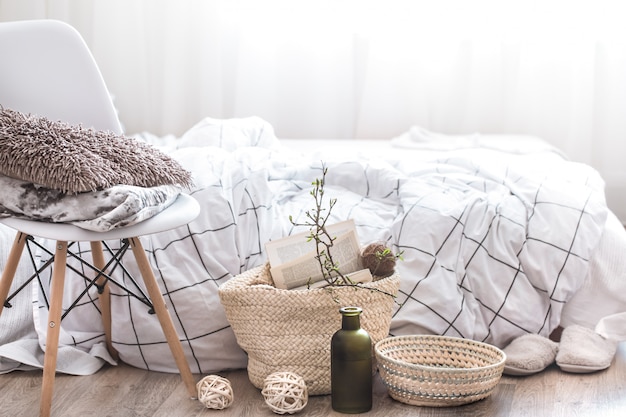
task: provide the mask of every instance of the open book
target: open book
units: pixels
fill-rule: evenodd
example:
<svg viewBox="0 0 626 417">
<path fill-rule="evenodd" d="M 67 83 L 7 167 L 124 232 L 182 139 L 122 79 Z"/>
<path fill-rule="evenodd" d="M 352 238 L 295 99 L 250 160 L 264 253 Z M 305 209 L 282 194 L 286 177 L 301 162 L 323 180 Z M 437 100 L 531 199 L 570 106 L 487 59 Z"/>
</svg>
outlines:
<svg viewBox="0 0 626 417">
<path fill-rule="evenodd" d="M 266 245 L 271 274 L 276 288 L 287 289 L 313 288 L 328 285 L 322 274 L 320 264 L 316 258 L 316 242 L 308 239 L 309 232 L 307 231 L 269 242 Z M 335 239 L 331 251 L 333 259 L 339 266 L 339 271 L 350 278 L 354 282 L 367 282 L 372 280 L 369 270 L 363 268 L 360 253 L 360 245 L 353 219 L 327 226 L 328 233 Z"/>
</svg>

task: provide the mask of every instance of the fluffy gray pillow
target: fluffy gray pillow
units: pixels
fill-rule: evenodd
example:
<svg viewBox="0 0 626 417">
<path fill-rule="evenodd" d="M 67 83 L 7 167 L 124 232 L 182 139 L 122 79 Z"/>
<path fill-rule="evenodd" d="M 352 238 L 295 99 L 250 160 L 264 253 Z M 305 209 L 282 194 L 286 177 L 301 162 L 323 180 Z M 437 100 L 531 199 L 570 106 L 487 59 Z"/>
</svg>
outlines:
<svg viewBox="0 0 626 417">
<path fill-rule="evenodd" d="M 152 187 L 162 185 L 180 185 L 184 187 L 191 187 L 191 174 L 181 166 L 178 162 L 149 144 L 125 136 L 50 120 L 46 118 L 29 115 L 0 107 L 0 173 L 6 176 L 37 184 L 68 193 L 75 193 L 101 190 L 117 185 L 130 185 L 144 187 Z"/>
</svg>

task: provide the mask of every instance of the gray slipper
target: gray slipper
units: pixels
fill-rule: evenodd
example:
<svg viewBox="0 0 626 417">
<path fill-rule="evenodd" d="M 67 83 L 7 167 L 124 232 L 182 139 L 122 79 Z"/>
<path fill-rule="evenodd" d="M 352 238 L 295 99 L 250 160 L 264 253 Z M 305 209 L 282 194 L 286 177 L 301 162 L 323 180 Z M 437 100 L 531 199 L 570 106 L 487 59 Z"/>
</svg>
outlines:
<svg viewBox="0 0 626 417">
<path fill-rule="evenodd" d="M 506 355 L 505 367 L 503 373 L 507 375 L 528 375 L 537 373 L 543 370 L 555 361 L 559 345 L 555 342 L 543 336 L 536 334 L 526 334 L 513 340 L 508 346 L 503 349 Z"/>
<path fill-rule="evenodd" d="M 578 373 L 589 373 L 606 369 L 610 366 L 617 350 L 617 342 L 604 338 L 591 329 L 577 325 L 573 325 L 565 328 L 561 337 L 559 351 L 556 358 L 557 365 L 565 372 Z"/>
</svg>

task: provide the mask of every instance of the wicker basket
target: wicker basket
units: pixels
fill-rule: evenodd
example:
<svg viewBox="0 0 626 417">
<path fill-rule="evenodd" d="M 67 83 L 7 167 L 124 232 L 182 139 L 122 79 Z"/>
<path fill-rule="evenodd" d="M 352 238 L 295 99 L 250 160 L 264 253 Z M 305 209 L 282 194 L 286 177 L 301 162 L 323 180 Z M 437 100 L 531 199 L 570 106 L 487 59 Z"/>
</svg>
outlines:
<svg viewBox="0 0 626 417">
<path fill-rule="evenodd" d="M 465 339 L 441 336 L 399 336 L 384 339 L 376 343 L 375 350 L 381 376 L 389 391 L 389 395 L 396 400 L 411 405 L 438 407 L 462 405 L 483 399 L 490 395 L 502 376 L 506 354 L 499 349 L 488 344 Z"/>
<path fill-rule="evenodd" d="M 340 306 L 354 305 L 362 308 L 361 325 L 368 332 L 374 343 L 388 336 L 394 300 L 389 294 L 396 295 L 399 287 L 399 278 L 397 274 L 362 285 L 367 288 L 341 287 L 295 290 L 275 289 L 267 264 L 233 277 L 219 288 L 220 299 L 238 343 L 248 354 L 248 376 L 253 385 L 261 389 L 267 376 L 274 372 L 287 371 L 295 373 L 304 378 L 310 395 L 330 394 L 330 341 L 332 336 L 341 326 Z"/>
</svg>

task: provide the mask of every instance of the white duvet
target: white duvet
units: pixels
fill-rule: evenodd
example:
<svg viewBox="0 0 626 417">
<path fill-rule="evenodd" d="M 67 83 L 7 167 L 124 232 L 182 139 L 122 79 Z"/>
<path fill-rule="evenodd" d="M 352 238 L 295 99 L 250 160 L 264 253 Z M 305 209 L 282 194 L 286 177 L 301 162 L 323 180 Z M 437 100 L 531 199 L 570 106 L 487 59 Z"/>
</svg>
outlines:
<svg viewBox="0 0 626 417">
<path fill-rule="evenodd" d="M 264 246 L 267 241 L 295 232 L 288 219 L 290 215 L 297 219 L 312 207 L 311 182 L 321 175 L 322 162 L 328 167 L 327 197 L 339 199 L 332 213 L 335 221 L 354 218 L 362 244 L 380 240 L 404 254 L 400 263 L 401 289 L 392 320 L 391 334 L 430 333 L 464 337 L 503 346 L 525 332 L 547 335 L 561 323 L 563 308 L 587 282 L 591 261 L 610 213 L 605 205 L 602 180 L 591 167 L 566 161 L 559 153 L 548 150 L 519 154 L 477 147 L 436 152 L 404 149 L 376 154 L 360 152 L 294 152 L 280 145 L 270 125 L 258 118 L 225 120 L 205 119 L 180 138 L 157 138 L 146 134 L 141 137 L 159 146 L 193 173 L 195 187 L 191 194 L 202 204 L 200 216 L 186 227 L 142 238 L 180 335 L 192 372 L 205 373 L 246 366 L 246 354 L 239 348 L 219 302 L 217 288 L 234 275 L 265 262 Z M 123 361 L 145 369 L 177 371 L 157 322 L 144 305 L 113 286 L 112 304 L 114 328 L 113 341 Z M 62 342 L 70 346 L 67 354 L 88 359 L 103 357 L 101 324 L 94 293 L 72 310 L 63 322 Z M 33 286 L 36 307 L 25 306 L 24 314 L 31 314 L 35 331 L 4 339 L 0 352 L 7 370 L 26 362 L 23 346 L 32 346 L 34 337 L 45 341 L 45 309 L 37 286 Z M 72 280 L 66 291 L 78 294 L 84 286 L 81 280 Z M 11 334 L 4 315 L 0 323 Z M 126 267 L 137 272 L 130 257 Z M 3 248 L 12 241 L 4 238 Z M 79 373 L 68 366 L 66 372 Z"/>
</svg>

